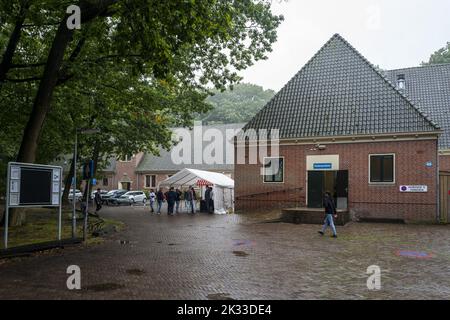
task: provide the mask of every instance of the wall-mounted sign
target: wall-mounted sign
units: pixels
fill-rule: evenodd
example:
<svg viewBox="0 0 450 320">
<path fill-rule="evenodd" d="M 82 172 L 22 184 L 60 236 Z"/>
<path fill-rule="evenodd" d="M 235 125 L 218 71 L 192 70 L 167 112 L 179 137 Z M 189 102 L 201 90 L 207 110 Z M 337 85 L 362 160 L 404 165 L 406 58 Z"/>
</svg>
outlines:
<svg viewBox="0 0 450 320">
<path fill-rule="evenodd" d="M 400 187 L 400 192 L 404 192 L 419 193 L 424 193 L 428 192 L 428 187 L 425 185 L 403 185 L 401 186 Z"/>
<path fill-rule="evenodd" d="M 311 156 L 307 156 L 306 163 L 307 167 L 307 171 L 336 171 L 340 170 L 339 161 L 339 155 L 309 155 Z"/>
<path fill-rule="evenodd" d="M 328 170 L 332 169 L 332 163 L 314 163 L 313 166 L 314 169 L 317 170 L 321 170 L 328 169 Z"/>
</svg>

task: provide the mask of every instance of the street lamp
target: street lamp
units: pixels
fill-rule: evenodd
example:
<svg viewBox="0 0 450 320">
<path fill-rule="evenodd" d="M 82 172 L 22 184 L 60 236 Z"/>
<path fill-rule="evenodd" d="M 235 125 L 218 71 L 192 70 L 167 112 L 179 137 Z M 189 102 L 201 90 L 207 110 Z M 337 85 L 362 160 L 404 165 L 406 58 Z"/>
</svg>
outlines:
<svg viewBox="0 0 450 320">
<path fill-rule="evenodd" d="M 92 135 L 93 134 L 99 133 L 100 131 L 99 129 L 91 128 L 76 128 L 75 133 L 75 142 L 73 163 L 74 167 L 73 184 L 72 190 L 73 190 L 72 204 L 73 202 L 72 223 L 72 238 L 75 238 L 76 228 L 76 196 L 77 174 L 77 162 L 78 134 Z"/>
</svg>

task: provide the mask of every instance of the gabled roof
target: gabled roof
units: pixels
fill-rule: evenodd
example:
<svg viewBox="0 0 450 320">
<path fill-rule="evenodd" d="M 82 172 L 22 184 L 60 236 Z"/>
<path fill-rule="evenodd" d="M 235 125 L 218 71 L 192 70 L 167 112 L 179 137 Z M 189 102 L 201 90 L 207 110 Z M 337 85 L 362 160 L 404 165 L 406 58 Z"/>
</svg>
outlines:
<svg viewBox="0 0 450 320">
<path fill-rule="evenodd" d="M 439 149 L 450 149 L 450 64 L 440 64 L 427 66 L 393 70 L 385 72 L 389 80 L 395 85 L 399 76 L 404 75 L 405 85 L 404 93 L 411 101 L 428 115 L 433 121 L 437 122 L 444 131 L 439 140 Z"/>
<path fill-rule="evenodd" d="M 171 152 L 160 148 L 160 156 L 146 153 L 137 168 L 135 172 L 142 173 L 169 172 L 176 172 L 188 167 L 192 169 L 215 171 L 233 171 L 234 168 L 233 164 L 227 164 L 225 150 L 223 153 L 223 159 L 222 164 L 206 164 L 203 160 L 203 164 L 175 164 L 172 159 Z M 245 124 L 225 124 L 223 125 L 219 125 L 203 126 L 202 128 L 203 132 L 210 129 L 219 130 L 221 133 L 224 139 L 226 139 L 226 130 L 232 130 L 239 131 Z M 191 159 L 193 163 L 194 147 L 194 137 L 192 129 L 190 132 L 191 138 Z M 203 147 L 208 145 L 212 142 L 203 142 Z"/>
<path fill-rule="evenodd" d="M 317 53 L 243 129 L 280 129 L 280 139 L 296 138 L 396 133 L 434 132 L 439 130 L 438 126 L 429 119 L 400 92 L 370 63 L 340 35 L 336 34 Z"/>
</svg>

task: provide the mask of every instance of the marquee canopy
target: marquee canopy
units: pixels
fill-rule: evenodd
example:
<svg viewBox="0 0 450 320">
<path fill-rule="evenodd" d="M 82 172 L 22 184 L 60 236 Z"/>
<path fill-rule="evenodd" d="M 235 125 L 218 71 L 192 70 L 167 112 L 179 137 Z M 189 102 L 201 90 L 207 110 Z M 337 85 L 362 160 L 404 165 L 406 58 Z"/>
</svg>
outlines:
<svg viewBox="0 0 450 320">
<path fill-rule="evenodd" d="M 181 187 L 196 186 L 199 182 L 202 186 L 207 184 L 219 187 L 234 189 L 234 180 L 223 174 L 219 173 L 199 170 L 193 169 L 183 169 L 176 174 L 160 183 L 160 187 Z"/>
</svg>

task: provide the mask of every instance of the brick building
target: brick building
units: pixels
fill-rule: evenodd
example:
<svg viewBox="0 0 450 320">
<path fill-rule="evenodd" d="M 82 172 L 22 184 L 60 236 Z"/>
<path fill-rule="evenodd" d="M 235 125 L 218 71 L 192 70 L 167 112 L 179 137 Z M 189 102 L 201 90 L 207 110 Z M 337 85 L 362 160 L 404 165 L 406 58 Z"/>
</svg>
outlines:
<svg viewBox="0 0 450 320">
<path fill-rule="evenodd" d="M 242 130 L 248 137 L 246 143 L 236 142 L 236 152 L 247 151 L 256 143 L 257 135 L 248 134 L 249 130 L 278 129 L 280 133 L 279 155 L 270 155 L 256 164 L 235 164 L 236 211 L 297 207 L 321 208 L 324 191 L 332 192 L 338 208 L 350 210 L 351 215 L 362 218 L 397 219 L 408 221 L 436 221 L 439 217 L 439 170 L 450 170 L 449 152 L 450 148 L 450 65 L 404 69 L 385 72 L 379 70 L 370 63 L 340 35 L 334 35 L 319 51 L 253 119 Z M 274 172 L 269 169 L 280 167 Z"/>
<path fill-rule="evenodd" d="M 196 164 L 193 156 L 196 144 L 202 144 L 201 151 L 205 150 L 205 146 L 211 142 L 205 141 L 195 141 L 193 129 L 189 133 L 191 142 L 189 147 L 191 150 L 190 164 L 175 164 L 171 156 L 172 151 L 161 149 L 159 155 L 147 154 L 143 155 L 138 165 L 135 170 L 137 177 L 138 185 L 138 189 L 143 190 L 154 189 L 158 187 L 160 182 L 164 181 L 169 177 L 186 168 L 215 172 L 224 174 L 234 179 L 234 164 L 228 162 L 225 150 L 223 150 L 223 155 L 219 162 L 210 164 L 204 161 Z M 202 126 L 202 137 L 208 130 L 214 130 L 215 133 L 225 138 L 233 132 L 235 133 L 242 129 L 245 124 L 222 124 L 218 125 L 210 125 Z M 232 140 L 231 142 L 231 150 L 232 148 Z M 224 145 L 220 144 L 221 148 Z"/>
</svg>

